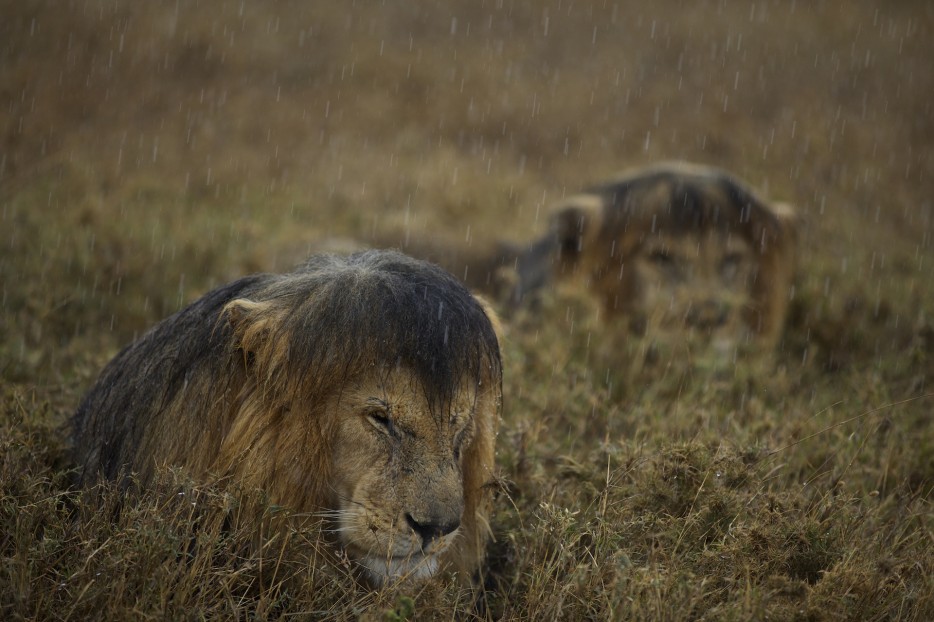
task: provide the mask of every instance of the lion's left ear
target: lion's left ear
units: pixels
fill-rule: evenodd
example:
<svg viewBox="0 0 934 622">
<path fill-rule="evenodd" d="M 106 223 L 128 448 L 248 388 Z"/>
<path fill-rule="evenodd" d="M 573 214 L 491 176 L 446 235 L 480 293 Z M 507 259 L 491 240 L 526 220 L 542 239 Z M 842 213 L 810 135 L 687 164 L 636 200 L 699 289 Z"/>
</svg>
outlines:
<svg viewBox="0 0 934 622">
<path fill-rule="evenodd" d="M 559 259 L 560 263 L 572 267 L 596 237 L 602 225 L 604 207 L 602 198 L 597 195 L 589 194 L 581 194 L 570 197 L 556 206 L 551 222 L 551 232 L 558 244 Z"/>
<path fill-rule="evenodd" d="M 266 301 L 254 301 L 244 298 L 233 300 L 225 305 L 221 314 L 222 320 L 227 322 L 232 330 L 233 345 L 235 349 L 242 351 L 245 365 L 251 367 L 260 351 L 268 344 L 268 340 L 273 328 L 278 322 L 276 315 L 273 311 L 273 303 Z"/>
</svg>

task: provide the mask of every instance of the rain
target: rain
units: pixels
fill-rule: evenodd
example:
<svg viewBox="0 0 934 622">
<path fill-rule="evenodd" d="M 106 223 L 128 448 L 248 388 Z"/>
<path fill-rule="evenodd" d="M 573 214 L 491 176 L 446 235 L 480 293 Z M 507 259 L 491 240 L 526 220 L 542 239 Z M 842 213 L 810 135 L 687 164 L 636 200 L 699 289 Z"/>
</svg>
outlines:
<svg viewBox="0 0 934 622">
<path fill-rule="evenodd" d="M 0 610 L 5 618 L 246 617 L 554 619 L 934 619 L 934 209 L 934 4 L 684 0 L 441 0 L 404 4 L 365 0 L 344 3 L 90 0 L 65 3 L 40 0 L 0 6 L 0 533 Z M 93 492 L 75 483 L 70 418 L 109 360 L 151 328 L 225 284 L 256 273 L 285 274 L 316 253 L 345 255 L 369 249 L 394 249 L 445 268 L 497 314 L 503 377 L 495 471 L 488 475 L 490 537 L 477 568 L 449 568 L 427 582 L 373 587 L 332 538 L 332 525 L 289 519 L 276 531 L 262 521 L 290 513 L 288 500 L 232 489 L 166 464 L 170 479 L 156 489 L 127 494 L 114 483 Z M 248 518 L 246 498 L 263 508 Z"/>
</svg>

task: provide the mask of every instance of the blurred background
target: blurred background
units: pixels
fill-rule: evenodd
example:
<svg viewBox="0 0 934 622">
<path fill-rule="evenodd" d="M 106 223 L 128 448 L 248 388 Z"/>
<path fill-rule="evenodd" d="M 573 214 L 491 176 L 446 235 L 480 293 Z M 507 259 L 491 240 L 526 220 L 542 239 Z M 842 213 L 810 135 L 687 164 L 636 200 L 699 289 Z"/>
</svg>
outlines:
<svg viewBox="0 0 934 622">
<path fill-rule="evenodd" d="M 542 233 L 550 203 L 625 168 L 662 159 L 686 159 L 728 168 L 770 198 L 792 202 L 803 216 L 802 271 L 824 283 L 822 306 L 849 297 L 846 284 L 856 283 L 871 307 L 882 307 L 890 295 L 911 300 L 930 276 L 934 72 L 930 72 L 932 9 L 919 3 L 781 2 L 521 2 L 513 1 L 394 3 L 215 2 L 2 2 L 0 26 L 0 173 L 4 328 L 21 336 L 20 349 L 32 351 L 54 331 L 62 344 L 103 324 L 123 339 L 211 286 L 250 271 L 288 268 L 323 238 L 363 239 L 387 232 L 439 236 L 465 246 L 497 239 L 528 240 Z M 916 321 L 905 308 L 901 322 Z"/>
</svg>

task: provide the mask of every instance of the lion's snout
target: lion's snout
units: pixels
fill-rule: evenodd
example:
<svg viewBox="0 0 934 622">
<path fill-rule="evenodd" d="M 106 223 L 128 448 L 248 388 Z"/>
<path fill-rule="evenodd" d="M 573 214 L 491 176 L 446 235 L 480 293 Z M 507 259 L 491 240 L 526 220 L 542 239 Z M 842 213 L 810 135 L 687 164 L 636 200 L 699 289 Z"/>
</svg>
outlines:
<svg viewBox="0 0 934 622">
<path fill-rule="evenodd" d="M 422 550 L 427 551 L 438 541 L 460 528 L 462 514 L 464 510 L 463 485 L 459 475 L 454 469 L 440 469 L 438 473 L 427 482 L 416 483 L 413 487 L 414 494 L 409 498 L 408 506 L 404 514 L 405 521 L 420 541 Z"/>
<path fill-rule="evenodd" d="M 453 532 L 459 528 L 460 524 L 460 516 L 451 519 L 451 517 L 441 518 L 435 517 L 425 521 L 420 521 L 413 517 L 410 513 L 405 513 L 406 522 L 421 540 L 421 545 L 423 550 L 429 549 L 433 542 Z"/>
<path fill-rule="evenodd" d="M 686 324 L 696 328 L 708 330 L 718 328 L 725 325 L 727 321 L 729 313 L 729 308 L 722 302 L 718 300 L 708 299 L 691 305 L 685 315 Z"/>
</svg>

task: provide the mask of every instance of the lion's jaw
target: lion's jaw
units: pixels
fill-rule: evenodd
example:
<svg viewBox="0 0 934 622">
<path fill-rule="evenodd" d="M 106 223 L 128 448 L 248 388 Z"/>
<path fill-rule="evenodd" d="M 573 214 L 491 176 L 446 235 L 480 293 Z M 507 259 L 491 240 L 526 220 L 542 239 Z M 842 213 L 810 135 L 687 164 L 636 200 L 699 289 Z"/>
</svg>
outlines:
<svg viewBox="0 0 934 622">
<path fill-rule="evenodd" d="M 434 543 L 429 551 L 414 550 L 406 554 L 379 555 L 372 552 L 360 556 L 356 561 L 365 570 L 368 580 L 375 585 L 382 586 L 400 581 L 409 582 L 415 582 L 429 579 L 437 574 L 442 567 L 442 556 L 458 532 L 454 532 L 439 542 Z"/>
<path fill-rule="evenodd" d="M 359 561 L 366 570 L 369 578 L 374 584 L 381 585 L 387 584 L 400 580 L 420 581 L 428 579 L 434 576 L 441 567 L 437 556 L 416 555 L 408 558 L 392 558 L 386 559 L 373 556 L 368 556 Z"/>
</svg>

